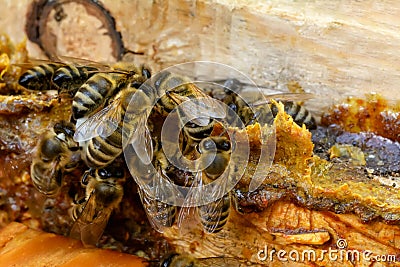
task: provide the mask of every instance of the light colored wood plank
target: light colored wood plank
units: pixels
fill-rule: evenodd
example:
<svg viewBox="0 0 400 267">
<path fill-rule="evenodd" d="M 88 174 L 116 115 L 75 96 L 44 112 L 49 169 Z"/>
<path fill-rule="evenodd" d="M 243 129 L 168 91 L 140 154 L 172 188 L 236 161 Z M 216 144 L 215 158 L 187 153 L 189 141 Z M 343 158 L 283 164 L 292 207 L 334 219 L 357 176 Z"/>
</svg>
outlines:
<svg viewBox="0 0 400 267">
<path fill-rule="evenodd" d="M 377 92 L 390 99 L 398 99 L 397 88 L 400 81 L 399 71 L 400 65 L 399 60 L 400 38 L 398 34 L 400 2 L 394 1 L 379 2 L 374 1 L 254 1 L 237 0 L 201 1 L 176 0 L 142 1 L 115 1 L 105 0 L 103 5 L 109 9 L 114 18 L 128 48 L 145 52 L 147 56 L 135 58 L 138 62 L 142 61 L 150 64 L 155 71 L 178 63 L 196 60 L 208 60 L 220 62 L 234 67 L 248 75 L 260 84 L 267 85 L 275 89 L 286 90 L 287 84 L 294 81 L 299 83 L 306 91 L 315 93 L 317 97 L 308 104 L 314 112 L 347 95 L 362 95 L 369 92 Z M 17 40 L 23 39 L 25 20 L 24 16 L 31 1 L 3 1 L 5 7 L 0 12 L 2 29 Z M 76 40 L 76 49 L 59 53 L 77 56 L 95 51 L 93 45 L 83 44 Z M 41 55 L 35 44 L 27 43 L 33 57 Z M 68 14 L 71 20 L 71 27 L 80 27 L 73 23 L 72 16 Z M 102 57 L 98 54 L 96 60 Z"/>
</svg>

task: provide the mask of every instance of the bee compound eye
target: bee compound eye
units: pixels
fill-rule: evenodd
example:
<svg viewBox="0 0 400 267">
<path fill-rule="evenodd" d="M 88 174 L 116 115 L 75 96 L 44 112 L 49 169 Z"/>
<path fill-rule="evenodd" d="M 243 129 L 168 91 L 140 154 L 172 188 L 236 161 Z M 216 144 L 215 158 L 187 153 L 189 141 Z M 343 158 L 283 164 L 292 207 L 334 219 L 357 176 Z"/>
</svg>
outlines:
<svg viewBox="0 0 400 267">
<path fill-rule="evenodd" d="M 41 149 L 42 158 L 47 158 L 52 159 L 56 157 L 62 152 L 61 142 L 59 139 L 55 138 L 51 138 L 44 140 L 44 141 L 41 145 L 42 151 Z"/>
<path fill-rule="evenodd" d="M 124 172 L 123 168 L 119 168 L 121 169 L 116 169 L 114 173 L 114 177 L 119 178 L 123 178 L 124 176 Z"/>
<path fill-rule="evenodd" d="M 225 140 L 221 143 L 220 148 L 221 150 L 228 151 L 231 149 L 231 144 L 229 140 Z"/>
<path fill-rule="evenodd" d="M 111 173 L 110 172 L 107 168 L 102 168 L 104 169 L 99 169 L 97 172 L 99 177 L 102 179 L 106 179 L 110 177 L 111 177 Z"/>
<path fill-rule="evenodd" d="M 102 169 L 98 169 L 97 171 L 98 175 L 101 179 L 116 178 L 123 178 L 125 173 L 123 167 L 119 166 L 118 167 L 114 166 L 109 166 L 107 167 Z"/>
<path fill-rule="evenodd" d="M 90 176 L 92 171 L 90 170 L 86 170 L 88 171 L 85 171 L 83 175 L 81 180 L 81 184 L 85 186 L 89 183 L 89 176 Z"/>
<path fill-rule="evenodd" d="M 144 67 L 142 70 L 142 75 L 146 78 L 148 79 L 151 78 L 151 72 L 148 68 Z"/>
</svg>

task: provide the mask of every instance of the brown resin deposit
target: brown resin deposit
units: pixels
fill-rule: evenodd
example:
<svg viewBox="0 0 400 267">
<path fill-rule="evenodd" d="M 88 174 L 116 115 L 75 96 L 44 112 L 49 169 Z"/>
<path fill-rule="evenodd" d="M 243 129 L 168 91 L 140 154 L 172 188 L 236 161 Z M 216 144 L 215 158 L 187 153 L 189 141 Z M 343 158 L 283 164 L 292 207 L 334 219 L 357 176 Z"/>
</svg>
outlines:
<svg viewBox="0 0 400 267">
<path fill-rule="evenodd" d="M 278 104 L 279 112 L 275 120 L 277 141 L 275 158 L 271 171 L 259 189 L 252 193 L 246 192 L 258 158 L 252 157 L 244 176 L 233 191 L 240 213 L 232 208 L 228 223 L 221 232 L 214 234 L 205 234 L 197 226 L 188 232 L 182 231 L 175 225 L 162 235 L 152 229 L 142 209 L 133 179 L 125 183 L 125 194 L 119 209 L 114 212 L 100 241 L 101 247 L 138 255 L 152 261 L 161 259 L 170 252 L 187 253 L 199 258 L 212 257 L 234 258 L 238 266 L 250 264 L 266 264 L 270 266 L 286 266 L 287 262 L 279 260 L 275 254 L 269 258 L 271 250 L 297 251 L 300 256 L 296 259 L 296 253 L 290 263 L 300 266 L 369 266 L 373 264 L 372 257 L 379 255 L 393 256 L 392 261 L 400 259 L 400 196 L 398 187 L 385 180 L 396 180 L 396 170 L 390 170 L 389 176 L 384 172 L 368 172 L 368 166 L 357 166 L 350 161 L 340 160 L 329 160 L 323 156 L 323 150 L 316 153 L 311 132 L 295 124 L 290 116 L 284 113 L 282 105 Z M 68 118 L 72 100 L 66 96 L 58 96 L 45 93 L 25 92 L 15 84 L 18 67 L 4 64 L 7 60 L 0 62 L 0 70 L 2 74 L 0 102 L 0 142 L 1 146 L 0 169 L 0 226 L 4 227 L 12 221 L 21 222 L 31 227 L 67 236 L 72 223 L 68 211 L 77 192 L 82 192 L 80 185 L 81 174 L 85 170 L 83 166 L 65 177 L 61 193 L 54 198 L 46 198 L 34 189 L 30 180 L 29 167 L 37 139 L 57 121 Z M 23 63 L 27 58 L 14 59 L 25 53 L 23 45 L 15 47 L 2 35 L 0 47 L 9 47 L 0 49 L 0 56 L 14 63 Z M 257 155 L 259 126 L 247 126 L 253 155 Z M 340 249 L 352 252 L 356 258 L 343 257 L 333 261 L 321 252 Z M 315 257 L 301 258 L 304 250 L 315 250 Z M 360 255 L 367 250 L 371 251 L 370 261 Z M 388 125 L 387 136 L 395 142 L 399 140 L 391 137 L 392 133 Z M 369 128 L 358 127 L 359 130 L 380 133 Z M 52 266 L 60 263 L 45 262 Z M 59 246 L 69 246 L 61 241 Z M 268 257 L 262 257 L 266 252 Z"/>
</svg>

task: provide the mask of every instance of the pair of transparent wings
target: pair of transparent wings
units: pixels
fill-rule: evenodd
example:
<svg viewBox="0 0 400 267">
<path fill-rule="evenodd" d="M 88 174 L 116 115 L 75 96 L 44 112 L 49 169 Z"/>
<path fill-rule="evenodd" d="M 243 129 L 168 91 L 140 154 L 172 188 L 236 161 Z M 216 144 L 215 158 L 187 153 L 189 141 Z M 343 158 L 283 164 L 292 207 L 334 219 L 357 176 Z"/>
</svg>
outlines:
<svg viewBox="0 0 400 267">
<path fill-rule="evenodd" d="M 116 99 L 110 104 L 88 118 L 84 122 L 78 126 L 74 135 L 74 140 L 77 142 L 86 142 L 98 136 L 104 139 L 110 136 L 120 127 L 122 127 L 121 131 L 124 136 L 127 136 L 127 140 L 123 139 L 123 148 L 131 144 L 142 161 L 146 164 L 150 163 L 153 157 L 152 137 L 147 125 L 147 114 L 140 115 L 132 121 L 123 121 L 122 115 L 123 115 L 122 103 L 122 99 Z M 130 133 L 130 129 L 134 129 L 134 131 Z"/>
<path fill-rule="evenodd" d="M 150 223 L 154 229 L 161 233 L 165 232 L 165 229 L 171 227 L 175 221 L 175 217 L 177 208 L 174 204 L 174 199 L 182 196 L 180 192 L 173 186 L 173 182 L 166 176 L 163 170 L 160 168 L 157 170 L 154 169 L 155 172 L 150 174 L 151 178 L 148 182 L 148 184 L 138 184 L 138 190 L 142 204 Z"/>
<path fill-rule="evenodd" d="M 70 232 L 70 237 L 81 240 L 85 246 L 95 246 L 98 242 L 102 235 L 110 217 L 113 210 L 112 208 L 108 208 L 100 209 L 97 207 L 96 198 L 94 190 L 93 190 L 89 197 L 83 205 L 84 205 L 81 213 L 73 225 Z"/>
<path fill-rule="evenodd" d="M 178 216 L 177 225 L 182 235 L 194 229 L 199 229 L 202 225 L 199 216 L 203 216 L 213 218 L 213 221 L 211 225 L 209 224 L 207 228 L 203 227 L 204 232 L 213 233 L 219 224 L 223 214 L 222 203 L 227 194 L 231 193 L 226 193 L 227 181 L 231 172 L 228 170 L 223 173 L 216 181 L 215 179 L 211 192 L 207 191 L 197 190 L 197 187 L 201 187 L 205 185 L 206 176 L 201 170 L 196 174 L 195 178 L 185 198 L 185 200 L 179 212 Z M 201 205 L 201 210 L 198 206 L 194 206 L 194 203 L 201 203 L 205 201 L 210 203 Z"/>
<path fill-rule="evenodd" d="M 95 73 L 99 72 L 103 72 L 114 71 L 111 64 L 103 62 L 99 62 L 81 58 L 66 56 L 56 56 L 58 57 L 51 59 L 53 60 L 29 58 L 29 62 L 15 64 L 18 66 L 25 68 L 31 68 L 38 65 L 43 64 L 56 64 L 62 66 L 73 65 L 79 67 L 88 67 L 98 69 L 93 71 Z"/>
<path fill-rule="evenodd" d="M 176 219 L 176 215 L 177 207 L 170 204 L 168 204 L 156 199 L 145 191 L 143 188 L 139 188 L 139 193 L 145 211 L 152 227 L 159 232 L 163 233 L 167 228 L 171 227 Z M 180 231 L 183 234 L 201 226 L 199 216 L 197 212 L 197 208 L 191 206 L 193 202 L 197 201 L 202 196 L 189 190 L 189 194 L 187 196 L 187 203 L 183 203 L 187 206 L 180 207 L 177 224 Z M 224 200 L 221 197 L 213 203 L 207 204 L 202 207 L 202 212 L 209 215 L 214 218 L 221 218 L 223 210 L 221 209 L 219 204 Z M 218 225 L 219 220 L 216 220 L 212 227 L 207 228 L 207 232 L 213 232 Z M 196 186 L 201 186 L 203 182 L 199 181 Z M 215 191 L 215 195 L 219 195 L 219 193 Z M 200 174 L 197 179 L 201 179 Z"/>
<path fill-rule="evenodd" d="M 40 166 L 41 163 L 36 162 L 31 165 L 31 175 L 34 186 L 42 193 L 48 196 L 55 195 L 59 191 L 60 187 L 57 181 L 57 177 L 59 170 L 60 172 L 59 165 L 59 161 L 53 160 L 52 162 L 44 164 L 44 166 Z M 40 168 L 40 173 L 37 173 L 38 170 L 34 168 Z"/>
<path fill-rule="evenodd" d="M 178 104 L 177 110 L 180 115 L 180 120 L 185 123 L 190 121 L 194 123 L 199 126 L 207 126 L 210 122 L 210 118 L 225 118 L 226 114 L 226 110 L 224 105 L 219 101 L 213 98 L 207 94 L 200 88 L 192 83 L 187 84 L 187 85 L 192 93 L 192 97 L 183 96 L 173 92 L 172 90 L 168 93 L 168 97 L 170 97 L 174 102 Z"/>
</svg>

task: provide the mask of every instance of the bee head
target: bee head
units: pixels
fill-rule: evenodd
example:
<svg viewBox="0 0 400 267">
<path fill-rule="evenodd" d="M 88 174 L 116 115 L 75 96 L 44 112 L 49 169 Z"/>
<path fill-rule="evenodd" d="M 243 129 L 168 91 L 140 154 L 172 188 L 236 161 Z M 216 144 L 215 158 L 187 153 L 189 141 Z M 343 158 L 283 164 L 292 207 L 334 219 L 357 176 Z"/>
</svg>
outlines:
<svg viewBox="0 0 400 267">
<path fill-rule="evenodd" d="M 41 148 L 40 153 L 41 159 L 46 162 L 46 161 L 50 161 L 54 159 L 61 154 L 64 150 L 63 151 L 62 141 L 55 136 L 50 137 L 52 138 L 46 138 L 46 137 L 41 141 L 40 148 Z"/>
<path fill-rule="evenodd" d="M 231 150 L 231 144 L 229 139 L 225 137 L 219 137 L 215 136 L 217 137 L 209 137 L 204 139 L 200 142 L 196 148 L 199 153 L 203 154 L 207 152 L 215 151 L 216 148 L 219 151 L 227 151 Z"/>
</svg>

